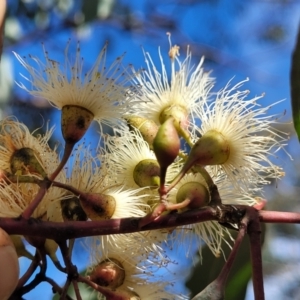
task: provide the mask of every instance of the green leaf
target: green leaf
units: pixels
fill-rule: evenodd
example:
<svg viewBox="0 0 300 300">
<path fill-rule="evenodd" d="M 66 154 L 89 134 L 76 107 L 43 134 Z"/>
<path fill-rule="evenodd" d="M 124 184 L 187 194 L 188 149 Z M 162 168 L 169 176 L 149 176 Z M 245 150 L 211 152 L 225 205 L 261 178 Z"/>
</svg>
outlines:
<svg viewBox="0 0 300 300">
<path fill-rule="evenodd" d="M 294 127 L 298 136 L 299 142 L 300 140 L 300 28 L 299 28 L 297 37 L 296 44 L 292 57 L 291 71 L 290 76 L 291 98 L 291 102 L 293 118 Z"/>
</svg>

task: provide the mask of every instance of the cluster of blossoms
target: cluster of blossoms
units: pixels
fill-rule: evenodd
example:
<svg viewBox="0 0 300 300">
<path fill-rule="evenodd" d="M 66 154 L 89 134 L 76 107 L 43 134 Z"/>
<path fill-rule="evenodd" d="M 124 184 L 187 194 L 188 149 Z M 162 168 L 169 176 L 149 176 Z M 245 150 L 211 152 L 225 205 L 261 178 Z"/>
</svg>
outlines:
<svg viewBox="0 0 300 300">
<path fill-rule="evenodd" d="M 156 69 L 149 53 L 144 53 L 147 67 L 144 71 L 136 71 L 122 66 L 122 57 L 118 58 L 109 68 L 105 68 L 106 44 L 89 72 L 83 74 L 83 62 L 78 44 L 74 62 L 68 59 L 69 43 L 66 49 L 66 60 L 63 66 L 49 57 L 48 52 L 44 51 L 45 63 L 34 57 L 22 58 L 16 53 L 17 58 L 29 73 L 30 86 L 19 83 L 20 87 L 37 97 L 46 99 L 55 107 L 61 110 L 61 128 L 65 143 L 64 153 L 61 161 L 56 150 L 50 148 L 48 143 L 54 128 L 48 129 L 44 135 L 38 135 L 13 118 L 2 120 L 0 129 L 1 217 L 18 217 L 34 201 L 39 203 L 32 213 L 34 218 L 56 222 L 101 220 L 132 217 L 144 217 L 144 225 L 158 218 L 161 214 L 178 213 L 219 204 L 235 204 L 254 205 L 260 202 L 263 186 L 269 183 L 269 179 L 278 179 L 284 174 L 279 166 L 275 165 L 270 157 L 283 146 L 288 136 L 271 128 L 276 119 L 266 114 L 268 109 L 260 107 L 257 102 L 263 96 L 247 99 L 248 91 L 240 90 L 244 81 L 231 87 L 231 83 L 217 93 L 210 93 L 215 81 L 203 68 L 203 58 L 196 66 L 192 66 L 192 57 L 189 47 L 184 60 L 179 60 L 179 47 L 169 44 L 170 75 L 160 52 L 161 70 Z M 168 265 L 173 263 L 165 249 L 184 247 L 188 256 L 192 241 L 197 241 L 200 250 L 204 241 L 216 256 L 221 256 L 223 241 L 230 246 L 231 239 L 229 231 L 215 220 L 176 228 L 94 237 L 87 240 L 91 256 L 91 265 L 88 270 L 89 279 L 106 290 L 110 290 L 129 299 L 187 299 L 183 296 L 170 293 L 170 273 L 166 274 Z M 99 123 L 101 141 L 95 155 L 80 141 L 93 120 Z M 57 247 L 53 241 L 38 238 L 24 237 L 34 246 L 44 244 L 46 251 L 54 261 Z M 106 135 L 101 124 L 112 126 L 115 135 Z M 46 178 L 52 183 L 41 192 L 41 182 Z M 219 197 L 213 192 L 217 185 Z M 22 255 L 31 255 L 23 249 Z M 20 242 L 21 237 L 13 237 Z"/>
</svg>

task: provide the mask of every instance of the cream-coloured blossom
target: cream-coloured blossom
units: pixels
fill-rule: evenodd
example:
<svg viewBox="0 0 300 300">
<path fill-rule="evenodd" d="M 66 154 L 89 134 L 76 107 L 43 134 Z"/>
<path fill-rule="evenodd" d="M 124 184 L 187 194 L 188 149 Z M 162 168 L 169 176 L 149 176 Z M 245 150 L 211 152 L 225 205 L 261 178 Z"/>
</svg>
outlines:
<svg viewBox="0 0 300 300">
<path fill-rule="evenodd" d="M 28 58 L 23 58 L 16 53 L 14 53 L 17 58 L 30 74 L 29 78 L 23 76 L 28 82 L 32 86 L 28 87 L 22 83 L 18 83 L 20 87 L 26 90 L 33 95 L 47 100 L 58 109 L 62 109 L 67 106 L 75 106 L 83 108 L 90 112 L 97 122 L 112 125 L 118 124 L 122 116 L 129 108 L 132 104 L 131 92 L 125 86 L 129 79 L 128 71 L 122 69 L 121 63 L 123 56 L 119 57 L 108 67 L 105 66 L 106 62 L 107 43 L 103 48 L 99 54 L 94 64 L 88 72 L 84 72 L 84 60 L 81 56 L 79 42 L 78 44 L 74 61 L 69 60 L 68 55 L 70 44 L 69 40 L 65 50 L 65 62 L 62 64 L 50 58 L 48 53 L 43 45 L 45 62 L 43 62 L 39 59 L 30 55 Z"/>
<path fill-rule="evenodd" d="M 283 148 L 284 144 L 288 138 L 287 134 L 277 131 L 273 126 L 276 122 L 274 116 L 266 115 L 270 107 L 262 107 L 256 102 L 263 96 L 257 96 L 247 101 L 246 97 L 250 92 L 246 90 L 242 91 L 239 90 L 245 80 L 232 87 L 227 86 L 216 95 L 215 101 L 203 105 L 195 110 L 195 114 L 201 123 L 200 127 L 195 126 L 195 131 L 200 137 L 197 142 L 200 149 L 194 151 L 193 158 L 196 162 L 201 149 L 201 155 L 204 157 L 203 164 L 210 159 L 205 158 L 206 151 L 212 151 L 212 149 L 206 149 L 201 143 L 207 136 L 210 141 L 214 138 L 222 143 L 223 151 L 221 148 L 219 154 L 211 160 L 208 164 L 212 164 L 213 173 L 225 172 L 232 183 L 237 187 L 242 187 L 246 189 L 253 184 L 255 185 L 268 183 L 267 178 L 279 178 L 285 174 L 280 167 L 275 165 L 270 157 L 274 157 L 276 152 Z M 202 163 L 200 156 L 198 162 Z"/>
<path fill-rule="evenodd" d="M 88 275 L 90 275 L 90 279 L 99 284 L 99 283 L 118 292 L 128 292 L 128 295 L 138 297 L 133 299 L 139 299 L 143 300 L 152 299 L 189 299 L 183 295 L 173 295 L 165 289 L 170 288 L 174 282 L 174 274 L 171 274 L 167 269 L 163 269 L 163 264 L 158 267 L 158 263 L 146 259 L 138 247 L 130 251 L 126 250 L 122 250 L 118 251 L 111 249 L 108 257 L 99 255 L 97 252 L 92 256 L 93 262 L 92 267 L 88 268 Z M 102 295 L 98 294 L 98 299 L 104 299 Z"/>
<path fill-rule="evenodd" d="M 136 75 L 135 82 L 141 86 L 141 91 L 135 96 L 140 100 L 133 108 L 135 114 L 154 120 L 157 124 L 161 124 L 171 115 L 185 130 L 189 119 L 193 117 L 194 109 L 199 105 L 201 106 L 203 101 L 207 101 L 208 93 L 213 84 L 213 80 L 209 77 L 209 73 L 205 72 L 202 67 L 204 59 L 203 57 L 196 66 L 191 66 L 192 55 L 189 46 L 187 49 L 186 58 L 182 61 L 178 58 L 179 50 L 178 46 L 172 46 L 170 41 L 170 48 L 169 57 L 171 66 L 170 67 L 171 78 L 169 78 L 168 69 L 165 65 L 163 57 L 159 49 L 159 56 L 161 64 L 160 72 L 155 65 L 149 53 L 144 53 L 147 67 L 145 71 Z"/>
<path fill-rule="evenodd" d="M 37 193 L 39 189 L 38 185 L 30 183 L 20 183 L 16 184 L 0 184 L 0 192 L 1 196 L 0 201 L 0 217 L 16 217 L 20 216 L 34 198 Z M 32 217 L 41 219 L 46 220 L 57 221 L 61 220 L 55 220 L 52 216 L 48 215 L 48 210 L 50 210 L 52 205 L 56 203 L 64 195 L 64 191 L 60 189 L 51 187 L 46 193 L 44 197 L 35 210 Z"/>
<path fill-rule="evenodd" d="M 183 226 L 183 227 L 175 229 L 175 236 L 172 241 L 174 245 L 181 248 L 185 248 L 186 255 L 190 255 L 191 245 L 193 244 L 193 240 L 196 239 L 197 244 L 200 245 L 202 240 L 208 246 L 215 256 L 220 256 L 222 253 L 222 242 L 228 243 L 227 240 L 231 238 L 229 231 L 224 227 L 215 221 L 205 221 L 207 222 L 202 222 Z M 177 203 L 179 193 L 187 184 L 192 183 L 200 184 L 207 188 L 205 181 L 201 174 L 193 174 L 191 173 L 184 176 L 181 180 L 171 191 L 168 196 L 168 201 L 172 203 Z M 199 249 L 201 249 L 201 245 Z"/>
<path fill-rule="evenodd" d="M 35 134 L 35 130 L 31 133 L 25 124 L 21 123 L 14 119 L 5 119 L 0 124 L 0 169 L 14 175 L 24 175 L 41 177 L 45 174 L 41 174 L 36 169 L 39 164 L 43 169 L 42 173 L 46 173 L 46 175 L 50 175 L 55 169 L 59 163 L 58 156 L 56 152 L 49 147 L 48 142 L 53 132 L 53 128 L 47 129 L 45 135 Z M 33 158 L 30 157 L 31 154 Z"/>
<path fill-rule="evenodd" d="M 107 136 L 105 140 L 105 148 L 99 157 L 102 160 L 108 161 L 111 168 L 114 168 L 114 171 L 117 177 L 116 181 L 127 187 L 133 188 L 146 187 L 153 188 L 147 191 L 153 198 L 158 194 L 156 189 L 160 183 L 160 167 L 158 162 L 154 153 L 150 148 L 148 143 L 143 138 L 138 130 L 133 129 L 132 131 L 122 131 L 120 136 L 117 137 Z M 170 181 L 176 176 L 180 168 L 180 163 L 173 163 L 168 169 L 166 181 Z"/>
<path fill-rule="evenodd" d="M 128 287 L 132 286 L 134 284 L 148 284 L 149 278 L 153 277 L 153 270 L 151 270 L 151 265 L 145 261 L 143 256 L 140 255 L 140 251 L 120 251 L 111 249 L 111 250 L 107 257 L 102 255 L 96 251 L 92 257 L 93 262 L 93 266 L 88 268 L 88 274 L 92 275 L 91 279 L 95 278 L 96 280 L 94 280 L 97 284 L 97 275 L 101 272 L 93 272 L 100 264 L 100 269 L 103 265 L 103 262 L 111 262 L 113 268 L 123 274 L 117 274 L 121 280 L 117 280 L 119 285 L 115 286 L 111 286 L 112 289 Z M 104 274 L 103 278 L 105 276 L 105 272 L 102 271 L 101 274 Z"/>
</svg>

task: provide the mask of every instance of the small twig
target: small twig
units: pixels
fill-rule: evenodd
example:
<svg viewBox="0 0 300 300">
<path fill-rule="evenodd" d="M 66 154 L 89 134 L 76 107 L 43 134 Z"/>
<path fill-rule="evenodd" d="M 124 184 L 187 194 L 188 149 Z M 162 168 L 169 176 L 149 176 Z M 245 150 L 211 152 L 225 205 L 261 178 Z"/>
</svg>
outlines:
<svg viewBox="0 0 300 300">
<path fill-rule="evenodd" d="M 63 300 L 65 300 L 66 299 L 68 295 L 67 296 L 68 289 L 71 283 L 71 280 L 70 282 L 69 277 L 66 281 L 66 282 L 62 290 L 62 293 L 60 294 L 60 298 L 58 299 Z"/>
<path fill-rule="evenodd" d="M 49 283 L 52 286 L 53 292 L 59 293 L 57 294 L 61 295 L 63 291 L 63 290 L 52 278 L 46 277 L 45 276 L 44 281 Z M 70 300 L 74 300 L 68 295 L 67 294 L 65 299 Z"/>
<path fill-rule="evenodd" d="M 72 282 L 74 289 L 76 297 L 77 300 L 82 300 L 82 297 L 81 297 L 79 288 L 78 283 L 76 280 L 73 280 Z"/>
<path fill-rule="evenodd" d="M 71 283 L 73 284 L 76 295 L 77 300 L 81 300 L 81 298 L 78 287 L 77 285 L 76 287 L 78 275 L 77 267 L 72 263 L 71 259 L 71 255 L 69 249 L 67 245 L 66 240 L 63 241 L 57 241 L 58 244 L 60 248 L 62 255 L 66 268 L 68 276 L 66 283 L 63 289 L 63 293 L 61 295 L 60 299 L 64 300 L 67 294 L 67 291 Z M 77 287 L 78 291 L 75 291 Z M 76 282 L 75 284 L 73 283 Z M 79 299 L 78 297 L 79 294 Z"/>
<path fill-rule="evenodd" d="M 116 292 L 109 289 L 105 287 L 100 286 L 91 281 L 87 278 L 80 275 L 78 277 L 78 282 L 81 282 L 86 284 L 93 288 L 95 290 L 99 292 L 103 295 L 108 299 L 113 300 L 126 300 L 129 298 L 127 297 L 125 298 L 124 296 L 119 294 Z"/>
<path fill-rule="evenodd" d="M 253 208 L 249 207 L 247 211 L 250 220 L 248 228 L 248 232 L 250 243 L 250 248 L 252 268 L 252 276 L 253 284 L 255 299 L 258 300 L 264 300 L 265 298 L 264 294 L 263 277 L 262 261 L 261 246 L 261 240 L 260 238 L 261 234 L 261 230 L 259 216 L 259 212 Z"/>
<path fill-rule="evenodd" d="M 60 172 L 63 168 L 67 162 L 70 156 L 75 145 L 76 144 L 70 143 L 66 143 L 64 150 L 64 153 L 61 161 L 59 165 L 53 173 L 49 176 L 49 180 L 51 181 L 55 180 L 55 179 Z"/>
<path fill-rule="evenodd" d="M 41 183 L 40 188 L 38 192 L 32 202 L 30 202 L 29 206 L 25 209 L 21 216 L 23 218 L 26 220 L 28 220 L 32 215 L 34 211 L 42 200 L 48 188 L 49 188 L 51 184 L 52 183 L 46 180 Z"/>
<path fill-rule="evenodd" d="M 17 289 L 18 289 L 24 286 L 24 285 L 32 275 L 36 269 L 39 265 L 39 254 L 37 250 L 34 257 L 34 258 L 31 263 L 27 270 L 19 280 L 18 282 Z"/>
<path fill-rule="evenodd" d="M 239 226 L 239 229 L 237 237 L 236 237 L 234 245 L 226 262 L 224 266 L 218 276 L 218 280 L 221 282 L 224 282 L 224 287 L 226 282 L 234 261 L 238 253 L 238 251 L 246 233 L 247 233 L 247 228 L 249 220 L 249 216 L 246 214 L 242 220 Z"/>
<path fill-rule="evenodd" d="M 74 145 L 75 144 L 69 144 L 67 143 L 65 147 L 63 157 L 59 165 L 53 173 L 49 177 L 49 179 L 45 178 L 45 180 L 40 183 L 40 188 L 37 194 L 33 200 L 25 210 L 22 214 L 22 218 L 27 219 L 29 219 L 32 215 L 34 211 L 42 200 L 50 186 L 51 186 L 51 182 L 55 179 L 62 169 L 68 160 L 68 159 L 72 152 Z"/>
<path fill-rule="evenodd" d="M 269 223 L 293 223 L 295 224 L 300 223 L 300 213 L 287 212 L 273 211 L 267 211 L 261 210 L 263 211 L 259 211 L 259 218 L 260 222 Z"/>
</svg>

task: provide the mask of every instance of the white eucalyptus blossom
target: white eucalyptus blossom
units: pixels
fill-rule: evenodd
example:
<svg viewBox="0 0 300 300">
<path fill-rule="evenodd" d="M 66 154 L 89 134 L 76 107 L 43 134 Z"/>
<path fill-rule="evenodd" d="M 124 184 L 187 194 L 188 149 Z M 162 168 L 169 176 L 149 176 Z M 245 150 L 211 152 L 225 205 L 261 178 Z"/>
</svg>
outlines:
<svg viewBox="0 0 300 300">
<path fill-rule="evenodd" d="M 202 67 L 205 58 L 202 58 L 196 66 L 191 66 L 192 55 L 189 46 L 187 49 L 186 58 L 182 61 L 178 58 L 179 54 L 179 46 L 172 46 L 170 41 L 170 49 L 169 53 L 171 78 L 169 78 L 168 69 L 165 65 L 163 57 L 159 49 L 159 56 L 161 64 L 161 72 L 157 69 L 149 53 L 144 53 L 146 63 L 147 67 L 145 71 L 138 74 L 135 79 L 135 83 L 141 85 L 141 91 L 135 96 L 141 101 L 133 107 L 137 115 L 143 116 L 154 121 L 158 124 L 162 124 L 167 118 L 171 116 L 180 123 L 185 130 L 189 119 L 192 117 L 195 109 L 198 105 L 202 106 L 202 102 L 207 100 L 208 94 L 213 84 L 213 79 L 209 77 L 209 73 L 204 71 Z"/>
<path fill-rule="evenodd" d="M 143 187 L 153 188 L 148 191 L 153 198 L 157 192 L 157 188 L 160 183 L 160 167 L 158 162 L 154 153 L 150 148 L 148 143 L 143 138 L 138 130 L 133 129 L 132 131 L 123 131 L 119 137 L 107 136 L 105 140 L 105 148 L 99 157 L 101 161 L 106 160 L 114 168 L 117 177 L 116 181 L 128 187 L 132 187 L 136 188 Z M 166 181 L 172 180 L 177 174 L 180 167 L 180 163 L 173 163 L 168 169 Z"/>
<path fill-rule="evenodd" d="M 222 252 L 222 242 L 228 243 L 227 239 L 232 239 L 230 234 L 228 230 L 217 222 L 215 221 L 205 221 L 207 222 L 202 222 L 183 226 L 175 229 L 175 236 L 172 241 L 176 247 L 185 248 L 186 253 L 187 257 L 190 254 L 191 246 L 195 239 L 198 245 L 200 245 L 199 250 L 201 256 L 201 241 L 203 241 L 210 249 L 215 256 L 220 256 Z M 199 184 L 207 188 L 205 181 L 201 174 L 193 174 L 191 173 L 184 176 L 181 180 L 171 191 L 168 196 L 168 201 L 172 203 L 178 203 L 178 197 L 183 189 L 189 184 L 193 184 Z M 202 207 L 200 204 L 198 208 L 207 206 L 208 203 L 204 203 Z M 189 194 L 195 194 L 192 189 Z M 210 195 L 208 195 L 209 199 L 210 202 Z M 197 208 L 194 205 L 193 208 Z M 197 188 L 197 186 L 194 189 L 198 189 Z"/>
<path fill-rule="evenodd" d="M 34 198 L 37 193 L 39 189 L 38 185 L 30 183 L 19 183 L 17 184 L 0 184 L 0 192 L 1 196 L 0 201 L 0 217 L 16 217 L 20 216 Z M 60 189 L 51 187 L 45 195 L 43 199 L 33 213 L 32 217 L 45 220 L 52 219 L 50 220 L 56 221 L 50 216 L 48 216 L 48 211 L 54 203 L 56 203 L 63 195 L 63 191 Z"/>
<path fill-rule="evenodd" d="M 242 187 L 246 189 L 252 185 L 258 183 L 263 184 L 268 183 L 267 178 L 281 178 L 284 174 L 282 168 L 274 164 L 271 158 L 278 151 L 283 148 L 288 138 L 288 135 L 275 129 L 273 126 L 276 122 L 275 116 L 266 115 L 271 106 L 265 107 L 261 107 L 257 102 L 264 95 L 255 97 L 249 100 L 245 99 L 249 92 L 248 90 L 240 91 L 239 89 L 246 80 L 231 87 L 228 85 L 217 94 L 215 101 L 209 103 L 207 102 L 195 110 L 195 114 L 201 123 L 200 127 L 195 126 L 195 132 L 200 137 L 197 142 L 203 156 L 210 151 L 215 151 L 215 149 L 206 149 L 201 142 L 207 137 L 211 140 L 222 140 L 223 153 L 220 148 L 219 156 L 209 159 L 203 159 L 203 164 L 207 163 L 213 165 L 214 173 L 225 172 L 232 184 L 238 187 Z M 198 162 L 202 163 L 199 159 Z"/>
<path fill-rule="evenodd" d="M 30 55 L 28 58 L 23 58 L 16 53 L 14 53 L 17 58 L 30 74 L 29 78 L 22 76 L 32 85 L 29 88 L 22 83 L 17 84 L 34 96 L 48 100 L 50 104 L 59 109 L 72 106 L 79 107 L 84 109 L 91 113 L 93 119 L 100 123 L 104 123 L 113 126 L 119 123 L 122 117 L 128 110 L 132 104 L 132 98 L 128 87 L 124 87 L 130 79 L 128 71 L 122 69 L 121 65 L 123 56 L 119 57 L 108 67 L 105 66 L 106 62 L 107 43 L 100 52 L 94 64 L 88 72 L 84 72 L 84 60 L 81 56 L 80 51 L 80 44 L 78 43 L 74 62 L 69 60 L 68 55 L 70 44 L 69 40 L 65 50 L 65 63 L 61 64 L 50 57 L 44 46 L 43 46 L 45 62 L 43 62 L 39 59 Z"/>
<path fill-rule="evenodd" d="M 59 162 L 57 153 L 49 147 L 48 142 L 53 132 L 54 128 L 47 129 L 44 135 L 38 134 L 37 135 L 36 130 L 31 133 L 25 124 L 21 123 L 14 119 L 5 119 L 0 124 L 1 127 L 0 132 L 0 169 L 14 175 L 24 175 L 42 177 L 46 175 L 50 175 L 55 169 Z"/>
</svg>

